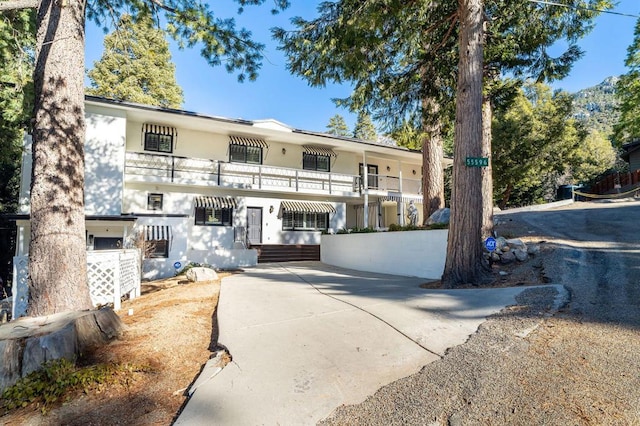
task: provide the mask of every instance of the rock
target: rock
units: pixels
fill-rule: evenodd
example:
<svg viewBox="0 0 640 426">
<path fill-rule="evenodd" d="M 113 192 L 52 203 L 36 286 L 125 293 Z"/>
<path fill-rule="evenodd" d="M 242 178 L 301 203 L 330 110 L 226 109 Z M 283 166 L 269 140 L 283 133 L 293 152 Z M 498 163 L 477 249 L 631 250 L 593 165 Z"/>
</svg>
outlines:
<svg viewBox="0 0 640 426">
<path fill-rule="evenodd" d="M 506 241 L 509 246 L 513 248 L 518 249 L 526 250 L 526 245 L 522 240 L 518 239 L 508 239 Z"/>
<path fill-rule="evenodd" d="M 503 237 L 500 237 L 496 238 L 496 250 L 501 251 L 502 251 L 503 248 L 508 245 L 507 242 L 507 240 Z"/>
<path fill-rule="evenodd" d="M 527 253 L 530 255 L 536 255 L 540 253 L 540 246 L 535 244 L 531 245 L 528 245 L 527 248 Z"/>
<path fill-rule="evenodd" d="M 499 275 L 502 276 L 508 276 L 509 274 L 508 272 L 504 271 L 499 271 Z"/>
<path fill-rule="evenodd" d="M 522 249 L 515 249 L 513 252 L 513 253 L 515 257 L 518 261 L 523 262 L 527 260 L 528 258 L 528 256 L 527 251 L 526 251 Z"/>
<path fill-rule="evenodd" d="M 511 250 L 511 248 L 507 245 L 506 245 L 502 247 L 501 250 L 504 253 L 510 252 Z"/>
<path fill-rule="evenodd" d="M 509 251 L 510 252 L 504 252 L 501 257 L 501 263 L 506 264 L 513 263 L 516 259 L 515 255 L 513 252 Z"/>
<path fill-rule="evenodd" d="M 491 260 L 495 262 L 501 261 L 500 260 L 500 255 L 498 253 L 494 252 L 492 252 L 491 255 Z"/>
<path fill-rule="evenodd" d="M 186 279 L 192 282 L 213 281 L 218 280 L 217 274 L 214 269 L 203 267 L 196 267 L 189 269 L 186 273 Z"/>
<path fill-rule="evenodd" d="M 441 208 L 436 211 L 429 217 L 427 221 L 427 225 L 438 224 L 448 224 L 450 219 L 450 208 Z"/>
</svg>

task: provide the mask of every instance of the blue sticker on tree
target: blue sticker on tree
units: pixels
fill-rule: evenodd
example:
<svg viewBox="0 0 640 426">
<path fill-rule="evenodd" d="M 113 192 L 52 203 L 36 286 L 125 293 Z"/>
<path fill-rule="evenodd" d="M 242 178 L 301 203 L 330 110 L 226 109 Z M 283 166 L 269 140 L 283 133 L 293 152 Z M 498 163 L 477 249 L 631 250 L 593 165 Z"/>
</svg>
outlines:
<svg viewBox="0 0 640 426">
<path fill-rule="evenodd" d="M 488 237 L 485 241 L 485 246 L 487 250 L 491 252 L 495 250 L 496 248 L 496 239 L 492 237 Z"/>
</svg>

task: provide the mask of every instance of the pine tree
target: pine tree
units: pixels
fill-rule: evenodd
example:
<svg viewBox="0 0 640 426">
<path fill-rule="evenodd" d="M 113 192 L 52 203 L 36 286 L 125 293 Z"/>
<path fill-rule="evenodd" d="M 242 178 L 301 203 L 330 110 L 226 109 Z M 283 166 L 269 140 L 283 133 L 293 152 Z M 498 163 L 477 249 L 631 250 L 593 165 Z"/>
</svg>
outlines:
<svg viewBox="0 0 640 426">
<path fill-rule="evenodd" d="M 618 123 L 614 127 L 614 140 L 619 143 L 623 143 L 630 142 L 640 137 L 640 34 L 640 18 L 636 24 L 634 34 L 634 40 L 627 50 L 627 56 L 624 64 L 629 68 L 629 72 L 621 76 L 616 86 L 616 96 L 620 102 L 619 108 L 620 116 Z"/>
<path fill-rule="evenodd" d="M 92 87 L 86 90 L 88 94 L 114 99 L 169 108 L 179 108 L 183 101 L 183 94 L 175 79 L 175 66 L 172 62 L 168 44 L 162 31 L 155 27 L 150 16 L 142 15 L 135 20 L 129 15 L 123 15 L 118 23 L 115 31 L 104 38 L 105 50 L 100 60 L 94 63 L 94 68 L 88 72 Z"/>
<path fill-rule="evenodd" d="M 341 115 L 337 114 L 331 117 L 327 126 L 327 133 L 339 136 L 350 136 L 349 130 L 344 118 Z"/>
<path fill-rule="evenodd" d="M 0 16 L 0 213 L 14 213 L 17 209 L 22 139 L 24 132 L 27 128 L 33 107 L 33 57 L 32 53 L 35 43 L 35 14 L 31 10 L 7 11 Z"/>
<path fill-rule="evenodd" d="M 480 283 L 483 273 L 483 263 L 481 241 L 482 211 L 482 190 L 481 169 L 477 167 L 467 167 L 464 160 L 468 157 L 480 157 L 482 152 L 482 91 L 483 69 L 483 24 L 483 0 L 459 0 L 459 14 L 460 20 L 458 78 L 457 86 L 453 176 L 454 185 L 452 191 L 450 227 L 447 246 L 447 252 L 442 281 L 444 288 L 451 288 L 466 283 Z"/>
<path fill-rule="evenodd" d="M 356 123 L 354 128 L 353 137 L 361 140 L 370 141 L 377 141 L 377 133 L 374 125 L 371 119 L 371 116 L 365 112 L 359 112 Z"/>
</svg>

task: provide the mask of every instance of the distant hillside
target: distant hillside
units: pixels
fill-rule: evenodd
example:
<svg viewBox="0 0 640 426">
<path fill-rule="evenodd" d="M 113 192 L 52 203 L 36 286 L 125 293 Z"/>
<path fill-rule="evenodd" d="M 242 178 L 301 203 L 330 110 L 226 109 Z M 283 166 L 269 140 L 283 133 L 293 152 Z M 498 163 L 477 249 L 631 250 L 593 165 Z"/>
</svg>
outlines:
<svg viewBox="0 0 640 426">
<path fill-rule="evenodd" d="M 618 77 L 608 77 L 601 83 L 595 86 L 581 90 L 574 94 L 574 116 L 578 119 L 584 121 L 588 129 L 595 129 L 607 136 L 611 133 L 613 125 L 618 121 L 619 114 L 616 110 L 618 103 L 615 97 L 615 85 L 618 80 Z"/>
</svg>

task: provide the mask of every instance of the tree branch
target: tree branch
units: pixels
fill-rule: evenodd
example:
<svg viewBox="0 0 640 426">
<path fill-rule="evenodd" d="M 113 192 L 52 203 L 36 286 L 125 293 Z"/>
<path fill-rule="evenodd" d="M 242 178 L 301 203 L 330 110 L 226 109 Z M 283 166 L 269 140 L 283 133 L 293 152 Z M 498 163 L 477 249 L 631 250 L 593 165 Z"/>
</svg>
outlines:
<svg viewBox="0 0 640 426">
<path fill-rule="evenodd" d="M 41 0 L 12 0 L 10 1 L 0 1 L 0 11 L 14 10 L 21 9 L 33 8 L 37 8 Z"/>
<path fill-rule="evenodd" d="M 164 4 L 165 3 L 161 0 L 149 0 L 152 4 L 168 12 L 175 14 L 177 11 L 177 9 L 170 7 Z"/>
</svg>

